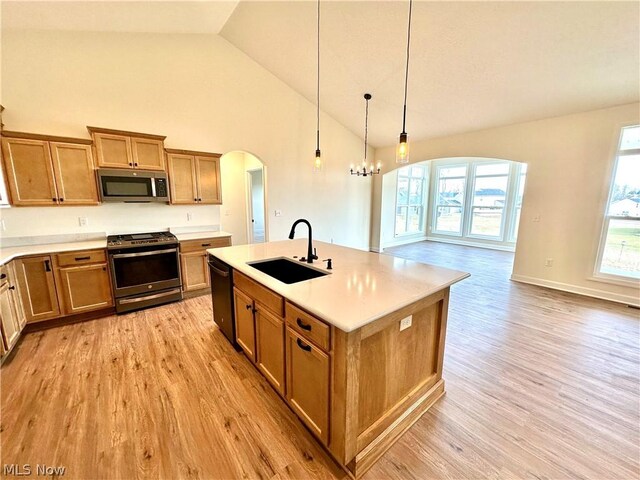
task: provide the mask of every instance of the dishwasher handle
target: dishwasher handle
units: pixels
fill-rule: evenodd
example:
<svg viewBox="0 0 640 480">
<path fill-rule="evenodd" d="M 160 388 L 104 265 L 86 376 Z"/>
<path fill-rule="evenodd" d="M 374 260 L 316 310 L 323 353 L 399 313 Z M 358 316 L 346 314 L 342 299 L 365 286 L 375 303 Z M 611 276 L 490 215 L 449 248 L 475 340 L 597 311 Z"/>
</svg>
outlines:
<svg viewBox="0 0 640 480">
<path fill-rule="evenodd" d="M 216 273 L 216 274 L 226 278 L 227 277 L 229 276 L 229 272 L 227 269 L 227 271 L 220 269 L 220 268 L 209 261 L 208 264 L 211 270 Z"/>
</svg>

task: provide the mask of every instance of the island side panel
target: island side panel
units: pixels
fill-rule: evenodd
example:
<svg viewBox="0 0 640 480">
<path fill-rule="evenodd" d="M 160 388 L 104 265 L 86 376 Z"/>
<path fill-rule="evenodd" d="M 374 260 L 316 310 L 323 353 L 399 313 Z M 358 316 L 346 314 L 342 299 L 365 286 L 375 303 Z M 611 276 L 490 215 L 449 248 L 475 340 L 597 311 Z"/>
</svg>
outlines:
<svg viewBox="0 0 640 480">
<path fill-rule="evenodd" d="M 359 477 L 445 392 L 442 371 L 449 289 L 446 288 L 346 335 L 346 345 L 352 344 L 344 352 L 346 359 L 342 377 L 346 382 L 345 393 L 352 396 L 346 399 L 345 423 L 345 462 L 354 476 Z M 411 315 L 411 326 L 400 331 L 400 321 Z M 340 368 L 336 362 L 336 374 Z"/>
</svg>

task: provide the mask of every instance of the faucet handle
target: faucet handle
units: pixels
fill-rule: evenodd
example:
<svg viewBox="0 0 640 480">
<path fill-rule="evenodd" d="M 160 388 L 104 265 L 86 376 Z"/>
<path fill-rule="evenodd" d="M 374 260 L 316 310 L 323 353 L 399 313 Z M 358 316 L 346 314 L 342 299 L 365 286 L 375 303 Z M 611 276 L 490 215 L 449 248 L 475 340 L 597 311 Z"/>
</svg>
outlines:
<svg viewBox="0 0 640 480">
<path fill-rule="evenodd" d="M 316 260 L 318 259 L 317 252 L 317 250 L 314 246 L 312 258 Z"/>
<path fill-rule="evenodd" d="M 332 269 L 332 259 L 330 258 L 322 261 L 323 262 L 327 262 L 327 269 L 330 270 Z"/>
</svg>

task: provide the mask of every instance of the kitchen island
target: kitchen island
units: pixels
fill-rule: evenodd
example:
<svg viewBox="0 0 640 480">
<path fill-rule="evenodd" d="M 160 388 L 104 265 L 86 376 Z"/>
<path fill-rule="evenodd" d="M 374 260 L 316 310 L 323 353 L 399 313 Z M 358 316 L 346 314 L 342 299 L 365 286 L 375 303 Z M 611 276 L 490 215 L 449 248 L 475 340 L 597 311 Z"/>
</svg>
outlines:
<svg viewBox="0 0 640 480">
<path fill-rule="evenodd" d="M 236 341 L 248 357 L 316 437 L 349 474 L 358 479 L 444 392 L 442 373 L 450 285 L 468 277 L 467 273 L 321 242 L 314 242 L 319 258 L 311 267 L 326 275 L 288 285 L 251 265 L 266 259 L 302 257 L 306 251 L 307 239 L 210 249 L 209 253 L 232 267 Z M 333 269 L 327 269 L 328 263 L 330 257 Z"/>
</svg>

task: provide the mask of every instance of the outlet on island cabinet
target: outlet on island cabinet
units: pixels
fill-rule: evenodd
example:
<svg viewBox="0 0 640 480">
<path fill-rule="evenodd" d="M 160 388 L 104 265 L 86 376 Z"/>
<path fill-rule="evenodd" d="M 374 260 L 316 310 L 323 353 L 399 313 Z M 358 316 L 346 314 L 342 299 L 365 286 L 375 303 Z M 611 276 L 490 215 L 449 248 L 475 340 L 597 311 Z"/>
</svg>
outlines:
<svg viewBox="0 0 640 480">
<path fill-rule="evenodd" d="M 91 147 L 91 141 L 87 140 L 5 131 L 2 138 L 2 148 L 11 204 L 17 206 L 37 206 L 58 205 L 62 206 L 95 205 L 99 203 L 97 184 L 94 171 L 95 167 Z"/>
</svg>

